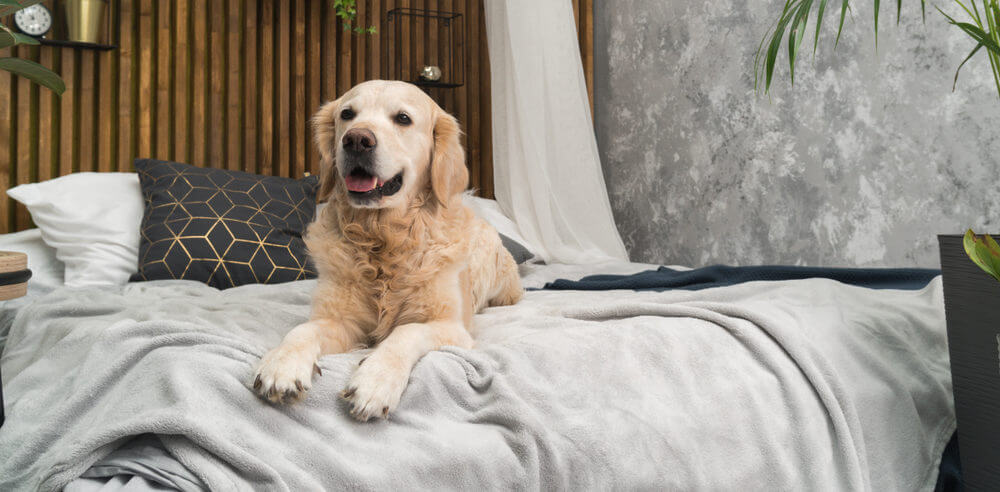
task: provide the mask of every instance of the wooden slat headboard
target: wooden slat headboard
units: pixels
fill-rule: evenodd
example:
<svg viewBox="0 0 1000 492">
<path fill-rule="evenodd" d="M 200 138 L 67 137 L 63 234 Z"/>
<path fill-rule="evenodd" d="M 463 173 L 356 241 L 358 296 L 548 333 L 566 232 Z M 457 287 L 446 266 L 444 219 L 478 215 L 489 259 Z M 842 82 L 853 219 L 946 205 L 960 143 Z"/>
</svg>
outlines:
<svg viewBox="0 0 1000 492">
<path fill-rule="evenodd" d="M 297 177 L 320 170 L 307 121 L 322 102 L 333 99 L 358 82 L 383 77 L 381 35 L 350 34 L 334 14 L 331 0 L 173 0 L 165 3 L 151 0 L 109 0 L 108 41 L 119 48 L 109 51 L 49 46 L 0 49 L 0 57 L 12 55 L 36 61 L 61 74 L 68 88 L 61 97 L 0 70 L 0 189 L 80 171 L 130 171 L 135 157 L 150 157 L 273 175 Z M 465 16 L 465 85 L 455 89 L 432 89 L 428 92 L 463 124 L 472 185 L 484 196 L 493 197 L 488 53 L 481 0 L 358 0 L 358 25 L 374 25 L 381 31 L 386 12 L 398 6 L 459 12 Z M 573 0 L 592 106 L 593 42 L 593 0 Z M 0 233 L 22 230 L 32 225 L 26 209 L 4 196 L 0 197 Z M 47 1 L 60 26 L 63 9 L 57 0 Z M 61 36 L 65 30 L 59 27 L 52 35 Z M 417 42 L 404 49 L 416 50 Z"/>
</svg>

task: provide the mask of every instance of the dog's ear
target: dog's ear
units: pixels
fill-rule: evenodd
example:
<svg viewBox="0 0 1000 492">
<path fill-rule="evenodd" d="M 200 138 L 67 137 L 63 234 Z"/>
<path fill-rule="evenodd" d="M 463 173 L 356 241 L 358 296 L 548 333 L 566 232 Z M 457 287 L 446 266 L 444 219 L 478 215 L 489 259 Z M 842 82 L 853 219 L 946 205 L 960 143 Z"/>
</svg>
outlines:
<svg viewBox="0 0 1000 492">
<path fill-rule="evenodd" d="M 468 185 L 469 177 L 465 162 L 465 153 L 460 142 L 460 131 L 457 119 L 440 109 L 435 120 L 433 133 L 434 137 L 434 146 L 430 169 L 432 190 L 437 201 L 446 207 L 451 198 L 465 190 Z"/>
<path fill-rule="evenodd" d="M 337 183 L 336 156 L 336 119 L 339 111 L 340 99 L 324 103 L 311 120 L 315 142 L 321 158 L 320 181 L 320 186 L 317 198 L 318 202 L 324 202 L 329 199 Z"/>
<path fill-rule="evenodd" d="M 319 188 L 317 195 L 317 202 L 321 203 L 329 200 L 335 188 L 337 181 L 337 172 L 335 163 L 332 157 L 328 159 L 324 157 L 321 161 L 320 181 Z"/>
</svg>

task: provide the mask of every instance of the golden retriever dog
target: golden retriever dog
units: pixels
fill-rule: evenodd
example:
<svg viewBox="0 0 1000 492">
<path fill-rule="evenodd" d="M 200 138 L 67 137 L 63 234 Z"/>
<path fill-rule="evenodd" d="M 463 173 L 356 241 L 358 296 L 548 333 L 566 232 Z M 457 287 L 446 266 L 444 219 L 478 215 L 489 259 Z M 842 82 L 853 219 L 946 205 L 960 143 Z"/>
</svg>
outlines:
<svg viewBox="0 0 1000 492">
<path fill-rule="evenodd" d="M 375 348 L 358 366 L 340 396 L 351 404 L 351 414 L 359 420 L 388 416 L 398 405 L 414 365 L 424 355 L 443 346 L 472 347 L 472 315 L 485 307 L 517 303 L 523 292 L 515 263 L 493 227 L 477 217 L 462 203 L 462 194 L 469 182 L 458 122 L 415 85 L 391 81 L 368 81 L 354 87 L 340 98 L 324 105 L 312 120 L 323 167 L 319 197 L 330 200 L 307 230 L 305 241 L 319 274 L 309 321 L 292 329 L 278 346 L 261 358 L 252 386 L 261 396 L 275 403 L 290 403 L 303 397 L 310 388 L 313 374 L 322 375 L 316 359 L 376 344 Z"/>
</svg>

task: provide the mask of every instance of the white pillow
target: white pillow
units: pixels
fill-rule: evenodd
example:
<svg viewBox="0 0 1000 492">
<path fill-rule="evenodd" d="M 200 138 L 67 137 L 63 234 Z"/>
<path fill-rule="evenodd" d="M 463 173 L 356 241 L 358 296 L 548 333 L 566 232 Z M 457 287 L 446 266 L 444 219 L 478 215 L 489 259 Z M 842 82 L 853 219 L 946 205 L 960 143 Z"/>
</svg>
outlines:
<svg viewBox="0 0 1000 492">
<path fill-rule="evenodd" d="M 24 184 L 7 191 L 8 195 L 26 206 L 46 243 L 55 249 L 57 258 L 65 264 L 65 286 L 106 285 L 118 285 L 126 283 L 131 275 L 137 271 L 140 230 L 144 206 L 138 175 L 134 173 L 76 173 L 40 183 Z"/>
</svg>

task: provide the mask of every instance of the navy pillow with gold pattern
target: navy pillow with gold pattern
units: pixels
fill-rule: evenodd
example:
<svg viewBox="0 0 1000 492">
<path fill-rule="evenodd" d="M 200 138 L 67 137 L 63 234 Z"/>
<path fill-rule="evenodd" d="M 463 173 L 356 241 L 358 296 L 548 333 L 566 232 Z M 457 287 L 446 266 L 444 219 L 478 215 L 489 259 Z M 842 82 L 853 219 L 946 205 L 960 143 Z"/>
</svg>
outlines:
<svg viewBox="0 0 1000 492">
<path fill-rule="evenodd" d="M 132 276 L 132 281 L 171 279 L 197 280 L 220 289 L 255 283 L 278 283 L 315 277 L 315 271 L 309 261 L 302 236 L 315 211 L 315 199 L 318 181 L 315 176 L 301 179 L 262 176 L 236 171 L 196 167 L 185 164 L 138 158 L 135 162 L 145 202 L 145 209 L 141 229 L 138 272 Z"/>
</svg>

